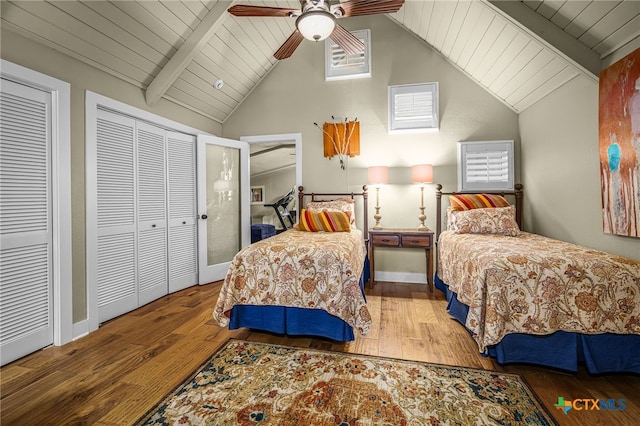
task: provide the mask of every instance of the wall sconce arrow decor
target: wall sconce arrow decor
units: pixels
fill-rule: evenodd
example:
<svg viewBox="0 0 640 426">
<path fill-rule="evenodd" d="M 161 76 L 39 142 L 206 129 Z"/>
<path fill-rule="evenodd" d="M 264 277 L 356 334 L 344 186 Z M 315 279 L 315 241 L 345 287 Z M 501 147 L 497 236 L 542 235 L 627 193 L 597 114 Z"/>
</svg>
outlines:
<svg viewBox="0 0 640 426">
<path fill-rule="evenodd" d="M 340 161 L 340 165 L 341 169 L 346 170 L 345 156 L 353 157 L 360 154 L 360 124 L 356 117 L 352 122 L 345 118 L 345 121 L 339 121 L 332 115 L 333 123 L 324 122 L 322 126 L 317 123 L 312 123 L 323 132 L 324 157 L 331 159 L 333 156 L 337 155 Z"/>
</svg>

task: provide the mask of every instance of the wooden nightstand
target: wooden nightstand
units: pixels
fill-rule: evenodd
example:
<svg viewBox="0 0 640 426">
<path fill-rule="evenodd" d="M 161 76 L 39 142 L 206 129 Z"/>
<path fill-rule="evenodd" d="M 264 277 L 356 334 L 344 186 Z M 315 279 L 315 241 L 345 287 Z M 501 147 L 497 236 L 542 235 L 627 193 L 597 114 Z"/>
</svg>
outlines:
<svg viewBox="0 0 640 426">
<path fill-rule="evenodd" d="M 393 248 L 419 248 L 425 250 L 426 260 L 426 272 L 429 291 L 433 293 L 433 264 L 432 257 L 433 239 L 434 235 L 432 231 L 428 229 L 422 230 L 403 228 L 384 228 L 380 229 L 369 229 L 369 254 L 371 269 L 371 285 L 375 285 L 375 265 L 374 252 L 376 247 Z"/>
</svg>

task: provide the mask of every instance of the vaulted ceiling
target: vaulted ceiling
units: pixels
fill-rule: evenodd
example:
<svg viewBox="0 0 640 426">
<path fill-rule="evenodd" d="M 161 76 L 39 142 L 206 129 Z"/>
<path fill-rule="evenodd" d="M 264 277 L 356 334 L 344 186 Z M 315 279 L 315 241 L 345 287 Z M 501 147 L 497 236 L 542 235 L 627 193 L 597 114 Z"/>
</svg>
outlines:
<svg viewBox="0 0 640 426">
<path fill-rule="evenodd" d="M 162 97 L 221 123 L 227 118 L 278 63 L 272 55 L 295 29 L 295 18 L 234 17 L 226 11 L 234 3 L 280 7 L 299 8 L 298 0 L 232 1 L 199 0 L 133 1 L 2 1 L 0 13 L 2 29 L 13 31 L 91 65 L 143 89 L 150 106 Z M 523 1 L 451 0 L 407 0 L 398 12 L 387 16 L 440 53 L 459 69 L 515 111 L 520 112 L 580 73 L 596 78 L 606 57 L 617 50 L 640 40 L 640 1 L 527 0 Z M 221 89 L 214 88 L 213 83 L 220 78 L 225 83 Z"/>
</svg>

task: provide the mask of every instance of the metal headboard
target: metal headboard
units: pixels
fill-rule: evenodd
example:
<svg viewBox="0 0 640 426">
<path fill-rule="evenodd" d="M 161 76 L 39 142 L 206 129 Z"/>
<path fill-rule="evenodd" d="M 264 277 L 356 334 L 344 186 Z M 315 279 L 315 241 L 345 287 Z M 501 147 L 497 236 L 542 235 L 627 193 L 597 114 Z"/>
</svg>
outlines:
<svg viewBox="0 0 640 426">
<path fill-rule="evenodd" d="M 522 228 L 522 215 L 523 193 L 523 184 L 515 184 L 513 191 L 479 191 L 478 193 L 492 194 L 504 196 L 510 195 L 515 197 L 516 221 L 521 230 Z M 437 214 L 436 221 L 436 230 L 435 241 L 437 242 L 442 229 L 442 195 L 471 194 L 470 192 L 442 192 L 442 184 L 436 184 L 436 210 Z"/>
<path fill-rule="evenodd" d="M 328 199 L 324 197 L 347 197 L 355 200 L 356 197 L 362 197 L 363 201 L 363 233 L 365 241 L 368 241 L 368 198 L 367 185 L 363 185 L 362 192 L 357 193 L 353 192 L 347 193 L 304 193 L 304 188 L 302 185 L 298 187 L 298 220 L 304 204 L 304 197 L 310 197 L 311 201 L 330 201 L 331 198 Z"/>
</svg>

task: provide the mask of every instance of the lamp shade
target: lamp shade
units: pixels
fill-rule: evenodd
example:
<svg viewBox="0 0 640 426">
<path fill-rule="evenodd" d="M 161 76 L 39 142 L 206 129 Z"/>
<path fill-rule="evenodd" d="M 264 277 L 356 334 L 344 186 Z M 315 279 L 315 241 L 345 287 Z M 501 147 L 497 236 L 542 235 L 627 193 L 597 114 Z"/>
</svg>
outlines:
<svg viewBox="0 0 640 426">
<path fill-rule="evenodd" d="M 412 183 L 433 183 L 433 166 L 430 164 L 423 164 L 421 165 L 416 165 L 412 166 Z"/>
<path fill-rule="evenodd" d="M 331 35 L 335 27 L 335 18 L 331 13 L 321 10 L 305 12 L 296 20 L 296 26 L 305 39 L 316 41 L 320 41 L 325 39 Z"/>
<path fill-rule="evenodd" d="M 386 184 L 388 181 L 388 166 L 373 166 L 368 168 L 368 179 L 369 183 L 374 185 L 379 184 Z"/>
</svg>

